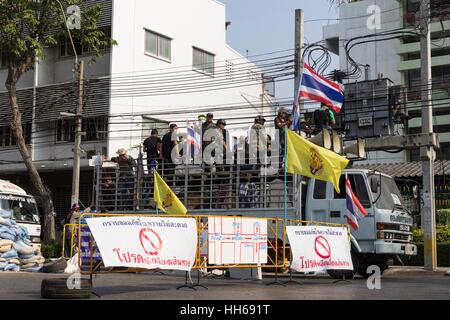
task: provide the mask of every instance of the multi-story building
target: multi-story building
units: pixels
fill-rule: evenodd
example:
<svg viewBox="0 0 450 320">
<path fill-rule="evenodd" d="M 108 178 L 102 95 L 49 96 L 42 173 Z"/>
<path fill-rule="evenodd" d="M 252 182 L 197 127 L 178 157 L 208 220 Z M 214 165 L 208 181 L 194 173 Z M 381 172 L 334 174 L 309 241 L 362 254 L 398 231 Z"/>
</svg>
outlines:
<svg viewBox="0 0 450 320">
<path fill-rule="evenodd" d="M 362 73 L 358 81 L 377 79 L 380 74 L 391 79 L 394 85 L 400 86 L 402 94 L 402 101 L 410 118 L 401 133 L 413 134 L 422 132 L 420 69 L 420 35 L 403 34 L 400 38 L 362 43 L 353 47 L 350 53 L 352 58 L 361 65 Z M 431 23 L 430 27 L 432 44 L 433 112 L 434 132 L 438 133 L 440 144 L 435 166 L 436 186 L 436 208 L 447 208 L 450 197 L 448 190 L 448 180 L 450 160 L 450 0 L 431 0 Z M 345 42 L 355 37 L 372 35 L 383 31 L 398 30 L 416 31 L 420 21 L 420 0 L 363 0 L 359 1 L 351 1 L 339 7 L 339 22 L 323 28 L 323 35 L 329 49 L 339 56 L 341 70 L 347 71 L 349 67 L 344 47 Z M 407 152 L 391 154 L 383 152 L 370 153 L 370 160 L 363 164 L 366 168 L 378 170 L 398 178 L 407 199 L 413 199 L 411 181 L 415 180 L 420 183 L 421 174 L 420 151 L 419 148 Z"/>
<path fill-rule="evenodd" d="M 362 70 L 361 77 L 355 81 L 371 80 L 376 79 L 381 75 L 390 79 L 394 85 L 399 85 L 406 88 L 406 96 L 404 100 L 408 113 L 411 118 L 405 128 L 406 133 L 421 133 L 420 70 L 420 37 L 406 34 L 399 38 L 361 43 L 353 47 L 350 54 L 353 59 L 360 64 Z M 345 42 L 355 37 L 368 36 L 384 31 L 413 30 L 420 22 L 419 16 L 420 0 L 361 0 L 351 1 L 339 7 L 339 22 L 324 27 L 323 34 L 328 47 L 333 53 L 339 55 L 340 69 L 346 71 L 350 69 L 344 46 Z M 432 40 L 432 65 L 435 132 L 439 134 L 441 149 L 438 155 L 438 159 L 450 159 L 450 88 L 449 84 L 450 74 L 450 0 L 431 0 L 432 12 L 431 32 Z M 371 154 L 371 163 L 419 161 L 419 149 L 407 153 L 389 154 L 382 152 Z M 358 41 L 364 42 L 370 38 L 362 38 Z M 380 36 L 378 40 L 384 39 Z"/>
<path fill-rule="evenodd" d="M 242 125 L 242 118 L 258 114 L 265 111 L 248 102 L 264 98 L 262 91 L 261 70 L 226 44 L 225 6 L 216 0 L 185 1 L 181 0 L 89 0 L 88 5 L 101 3 L 102 11 L 99 26 L 117 42 L 117 46 L 103 48 L 103 55 L 92 64 L 87 64 L 85 74 L 86 79 L 84 100 L 82 156 L 80 198 L 86 206 L 92 199 L 92 168 L 88 166 L 91 155 L 101 154 L 112 157 L 119 147 L 129 149 L 133 156 L 137 155 L 137 146 L 149 135 L 152 128 L 168 128 L 169 121 L 181 123 L 196 119 L 199 113 L 206 113 L 206 108 L 201 106 L 210 106 L 217 119 L 223 116 L 235 129 Z M 70 208 L 71 179 L 73 160 L 74 120 L 63 116 L 68 113 L 74 113 L 78 94 L 76 77 L 74 73 L 74 55 L 68 38 L 62 37 L 58 46 L 46 49 L 44 59 L 36 63 L 34 70 L 24 75 L 19 84 L 18 98 L 23 111 L 23 124 L 27 142 L 36 166 L 53 192 L 56 210 L 61 217 Z M 13 181 L 23 187 L 32 191 L 28 176 L 10 129 L 10 109 L 4 84 L 7 74 L 4 60 L 0 59 L 0 176 Z M 86 62 L 92 58 L 91 50 L 76 43 L 77 54 Z M 231 110 L 233 105 L 247 105 L 247 109 Z M 227 105 L 223 112 L 216 107 Z M 264 105 L 271 105 L 268 98 Z"/>
</svg>

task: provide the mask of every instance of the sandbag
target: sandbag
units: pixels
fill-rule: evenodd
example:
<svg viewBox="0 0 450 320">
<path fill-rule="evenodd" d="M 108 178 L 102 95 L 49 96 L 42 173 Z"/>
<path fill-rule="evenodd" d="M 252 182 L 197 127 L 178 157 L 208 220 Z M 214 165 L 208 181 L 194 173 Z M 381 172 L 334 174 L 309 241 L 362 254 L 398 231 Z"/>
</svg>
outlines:
<svg viewBox="0 0 450 320">
<path fill-rule="evenodd" d="M 0 253 L 5 253 L 11 250 L 12 249 L 12 245 L 3 245 L 5 246 L 1 246 L 0 249 Z"/>
<path fill-rule="evenodd" d="M 17 225 L 16 226 L 12 226 L 12 228 L 11 228 L 15 234 L 16 234 L 19 239 L 28 239 L 29 237 L 29 235 L 27 229 L 21 226 Z"/>
<path fill-rule="evenodd" d="M 10 245 L 12 246 L 14 242 L 10 240 L 0 240 L 0 247 Z"/>
<path fill-rule="evenodd" d="M 21 266 L 21 270 L 29 269 L 30 268 L 39 267 L 39 264 L 35 263 L 28 263 L 30 264 L 23 265 Z"/>
<path fill-rule="evenodd" d="M 12 213 L 11 211 L 3 210 L 5 209 L 0 209 L 0 217 L 5 219 L 9 219 L 12 217 Z"/>
<path fill-rule="evenodd" d="M 34 273 L 41 272 L 42 268 L 42 266 L 37 266 L 35 267 L 24 269 L 21 268 L 21 271 L 25 272 Z"/>
<path fill-rule="evenodd" d="M 11 221 L 10 219 L 6 219 L 2 217 L 0 217 L 0 224 L 3 225 L 10 227 L 12 226 Z"/>
<path fill-rule="evenodd" d="M 11 250 L 7 252 L 0 255 L 0 257 L 7 259 L 14 258 L 18 258 L 18 255 L 16 250 L 15 249 L 11 249 Z"/>
<path fill-rule="evenodd" d="M 25 255 L 19 254 L 19 258 L 21 259 L 25 259 L 24 260 L 33 258 L 38 255 L 41 255 L 39 254 L 35 254 Z"/>
<path fill-rule="evenodd" d="M 13 236 L 17 236 L 17 233 L 14 228 L 3 225 L 0 224 L 0 233 L 7 233 Z"/>
<path fill-rule="evenodd" d="M 25 265 L 25 264 L 34 263 L 38 263 L 41 259 L 41 257 L 39 256 L 34 256 L 31 258 L 26 259 L 20 258 L 19 257 L 20 262 Z"/>
<path fill-rule="evenodd" d="M 5 262 L 8 261 L 4 258 L 0 258 L 0 262 Z M 0 267 L 0 269 L 1 269 L 1 268 Z"/>
<path fill-rule="evenodd" d="M 4 271 L 12 271 L 16 272 L 20 271 L 20 266 L 13 264 L 7 264 L 4 269 Z"/>
<path fill-rule="evenodd" d="M 32 246 L 30 246 L 26 245 L 23 241 L 19 240 L 13 244 L 13 248 L 20 254 L 27 255 L 33 254 L 35 250 Z"/>
<path fill-rule="evenodd" d="M 5 233 L 0 233 L 0 238 L 5 239 L 7 239 L 13 241 L 17 238 L 16 237 L 8 233 L 4 232 Z"/>
<path fill-rule="evenodd" d="M 8 263 L 12 264 L 21 265 L 21 263 L 17 258 L 13 258 L 9 260 L 8 259 Z"/>
</svg>

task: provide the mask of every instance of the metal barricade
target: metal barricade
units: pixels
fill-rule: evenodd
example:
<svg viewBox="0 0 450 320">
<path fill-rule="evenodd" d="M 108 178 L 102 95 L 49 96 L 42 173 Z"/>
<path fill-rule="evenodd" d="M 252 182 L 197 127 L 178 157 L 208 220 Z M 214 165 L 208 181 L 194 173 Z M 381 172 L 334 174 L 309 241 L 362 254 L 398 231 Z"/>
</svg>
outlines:
<svg viewBox="0 0 450 320">
<path fill-rule="evenodd" d="M 195 258 L 195 263 L 192 269 L 197 270 L 240 268 L 250 268 L 257 267 L 273 269 L 284 268 L 287 262 L 286 255 L 286 248 L 284 240 L 285 236 L 285 229 L 283 219 L 275 218 L 260 218 L 248 217 L 254 219 L 258 219 L 262 221 L 267 221 L 267 264 L 231 264 L 214 265 L 208 263 L 208 257 L 204 254 L 204 250 L 209 245 L 208 241 L 202 241 L 204 233 L 208 228 L 208 218 L 244 218 L 246 217 L 228 216 L 230 217 L 207 215 L 196 215 L 176 216 L 148 214 L 83 214 L 78 225 L 78 234 L 86 233 L 84 241 L 81 236 L 78 239 L 78 249 L 80 253 L 78 260 L 82 275 L 91 275 L 101 273 L 123 273 L 140 271 L 144 269 L 128 268 L 104 268 L 101 271 L 102 263 L 97 254 L 97 249 L 92 234 L 87 235 L 89 232 L 86 225 L 81 223 L 85 217 L 98 218 L 128 216 L 139 217 L 190 218 L 196 220 L 198 243 Z M 87 248 L 89 248 L 89 253 L 83 255 Z M 88 265 L 84 264 L 87 260 Z"/>
</svg>

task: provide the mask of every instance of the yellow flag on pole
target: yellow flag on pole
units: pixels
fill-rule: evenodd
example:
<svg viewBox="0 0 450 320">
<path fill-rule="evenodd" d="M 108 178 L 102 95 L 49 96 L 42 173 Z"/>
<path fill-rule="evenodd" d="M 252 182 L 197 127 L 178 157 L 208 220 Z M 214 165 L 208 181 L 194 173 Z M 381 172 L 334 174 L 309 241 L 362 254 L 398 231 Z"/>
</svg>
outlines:
<svg viewBox="0 0 450 320">
<path fill-rule="evenodd" d="M 349 160 L 329 150 L 314 144 L 305 139 L 291 130 L 287 130 L 287 145 L 286 168 L 287 172 L 306 176 L 314 179 L 331 182 L 338 193 L 340 193 L 339 186 L 339 180 L 342 173 L 348 164 Z"/>
<path fill-rule="evenodd" d="M 158 173 L 155 169 L 154 171 L 154 200 L 157 204 L 159 209 L 168 214 L 177 215 L 187 215 L 187 209 Z"/>
</svg>

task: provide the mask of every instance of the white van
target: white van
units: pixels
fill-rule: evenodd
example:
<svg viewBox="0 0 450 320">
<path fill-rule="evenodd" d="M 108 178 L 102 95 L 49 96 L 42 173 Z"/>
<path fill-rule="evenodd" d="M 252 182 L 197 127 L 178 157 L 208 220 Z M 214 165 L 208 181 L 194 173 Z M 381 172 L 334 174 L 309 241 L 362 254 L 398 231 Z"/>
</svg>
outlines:
<svg viewBox="0 0 450 320">
<path fill-rule="evenodd" d="M 0 210 L 9 211 L 12 213 L 12 217 L 17 223 L 19 225 L 26 228 L 34 246 L 40 246 L 41 225 L 35 198 L 27 194 L 23 189 L 8 181 L 0 180 Z"/>
</svg>

